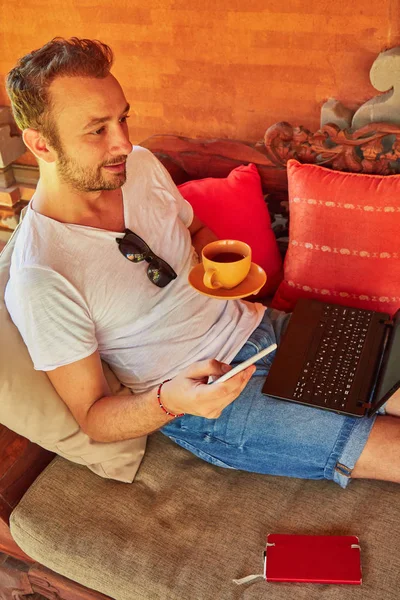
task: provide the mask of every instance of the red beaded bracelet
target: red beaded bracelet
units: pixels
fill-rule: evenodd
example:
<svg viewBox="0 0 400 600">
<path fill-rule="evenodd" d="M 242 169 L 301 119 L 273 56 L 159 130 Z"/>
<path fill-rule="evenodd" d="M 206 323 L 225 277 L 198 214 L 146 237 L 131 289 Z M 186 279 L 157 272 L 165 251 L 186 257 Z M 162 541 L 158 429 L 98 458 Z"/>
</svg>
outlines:
<svg viewBox="0 0 400 600">
<path fill-rule="evenodd" d="M 171 380 L 169 378 L 161 383 L 160 384 L 158 388 L 157 395 L 158 403 L 161 408 L 166 414 L 175 418 L 184 416 L 185 414 L 186 413 L 176 414 L 175 414 L 167 410 L 165 406 L 162 404 L 161 399 L 161 389 L 164 384 L 169 381 Z"/>
</svg>

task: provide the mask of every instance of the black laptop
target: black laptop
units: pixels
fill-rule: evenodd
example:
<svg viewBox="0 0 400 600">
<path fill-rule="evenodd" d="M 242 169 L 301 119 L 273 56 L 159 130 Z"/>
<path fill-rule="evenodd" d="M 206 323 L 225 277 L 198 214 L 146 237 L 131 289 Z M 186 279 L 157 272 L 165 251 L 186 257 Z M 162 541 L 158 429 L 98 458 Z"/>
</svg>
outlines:
<svg viewBox="0 0 400 600">
<path fill-rule="evenodd" d="M 372 416 L 400 386 L 400 309 L 393 318 L 384 313 L 319 302 L 315 300 L 300 299 L 297 303 L 277 352 L 262 390 L 264 394 L 283 400 L 291 401 L 358 417 Z"/>
</svg>

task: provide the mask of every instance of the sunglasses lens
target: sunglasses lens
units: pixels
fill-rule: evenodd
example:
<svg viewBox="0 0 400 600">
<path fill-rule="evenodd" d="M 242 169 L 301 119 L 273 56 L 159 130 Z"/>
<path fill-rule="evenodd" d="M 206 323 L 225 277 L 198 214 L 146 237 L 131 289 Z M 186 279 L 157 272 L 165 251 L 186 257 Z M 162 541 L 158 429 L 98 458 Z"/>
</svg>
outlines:
<svg viewBox="0 0 400 600">
<path fill-rule="evenodd" d="M 123 238 L 119 244 L 119 248 L 123 255 L 129 260 L 135 263 L 145 260 L 148 250 L 148 248 L 143 245 L 139 242 L 133 241 L 128 238 Z"/>
<path fill-rule="evenodd" d="M 149 246 L 136 234 L 129 230 L 125 230 L 125 234 L 124 238 L 116 238 L 120 251 L 129 261 L 136 263 L 146 260 L 149 264 L 147 268 L 147 276 L 152 283 L 161 288 L 165 286 L 178 276 L 175 271 L 162 259 L 153 254 Z"/>
<path fill-rule="evenodd" d="M 148 267 L 147 272 L 149 278 L 153 283 L 159 287 L 164 287 L 174 279 L 177 277 L 175 272 L 166 262 L 159 258 L 154 258 L 151 262 Z"/>
</svg>

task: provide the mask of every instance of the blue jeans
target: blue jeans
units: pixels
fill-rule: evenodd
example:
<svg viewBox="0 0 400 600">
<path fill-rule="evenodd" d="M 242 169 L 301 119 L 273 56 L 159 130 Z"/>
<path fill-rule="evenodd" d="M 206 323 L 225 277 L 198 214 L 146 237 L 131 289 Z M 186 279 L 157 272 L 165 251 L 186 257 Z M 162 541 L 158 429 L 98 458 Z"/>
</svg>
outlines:
<svg viewBox="0 0 400 600">
<path fill-rule="evenodd" d="M 239 397 L 224 410 L 218 419 L 209 419 L 188 415 L 175 419 L 160 430 L 172 440 L 204 460 L 217 466 L 267 474 L 310 479 L 327 479 L 335 481 L 342 487 L 346 487 L 351 477 L 351 472 L 365 445 L 374 422 L 375 418 L 355 418 L 315 408 L 275 399 L 262 394 L 261 390 L 274 356 L 274 352 L 256 363 L 257 370 Z M 287 325 L 291 315 L 268 308 L 262 321 L 233 360 L 232 365 L 241 362 L 262 349 L 279 340 Z"/>
</svg>

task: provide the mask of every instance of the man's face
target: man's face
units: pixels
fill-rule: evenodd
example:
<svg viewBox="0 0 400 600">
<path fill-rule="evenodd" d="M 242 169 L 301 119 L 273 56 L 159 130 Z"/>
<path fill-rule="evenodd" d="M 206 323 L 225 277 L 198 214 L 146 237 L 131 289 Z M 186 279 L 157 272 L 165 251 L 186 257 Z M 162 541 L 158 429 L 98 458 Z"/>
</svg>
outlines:
<svg viewBox="0 0 400 600">
<path fill-rule="evenodd" d="M 86 192 L 118 189 L 126 180 L 126 159 L 132 148 L 128 135 L 128 128 L 126 122 L 129 106 L 117 80 L 110 74 L 105 78 L 101 79 L 82 77 L 61 77 L 54 80 L 49 89 L 52 105 L 50 116 L 54 129 L 50 142 L 57 154 L 57 172 L 61 180 L 80 192 Z"/>
</svg>

